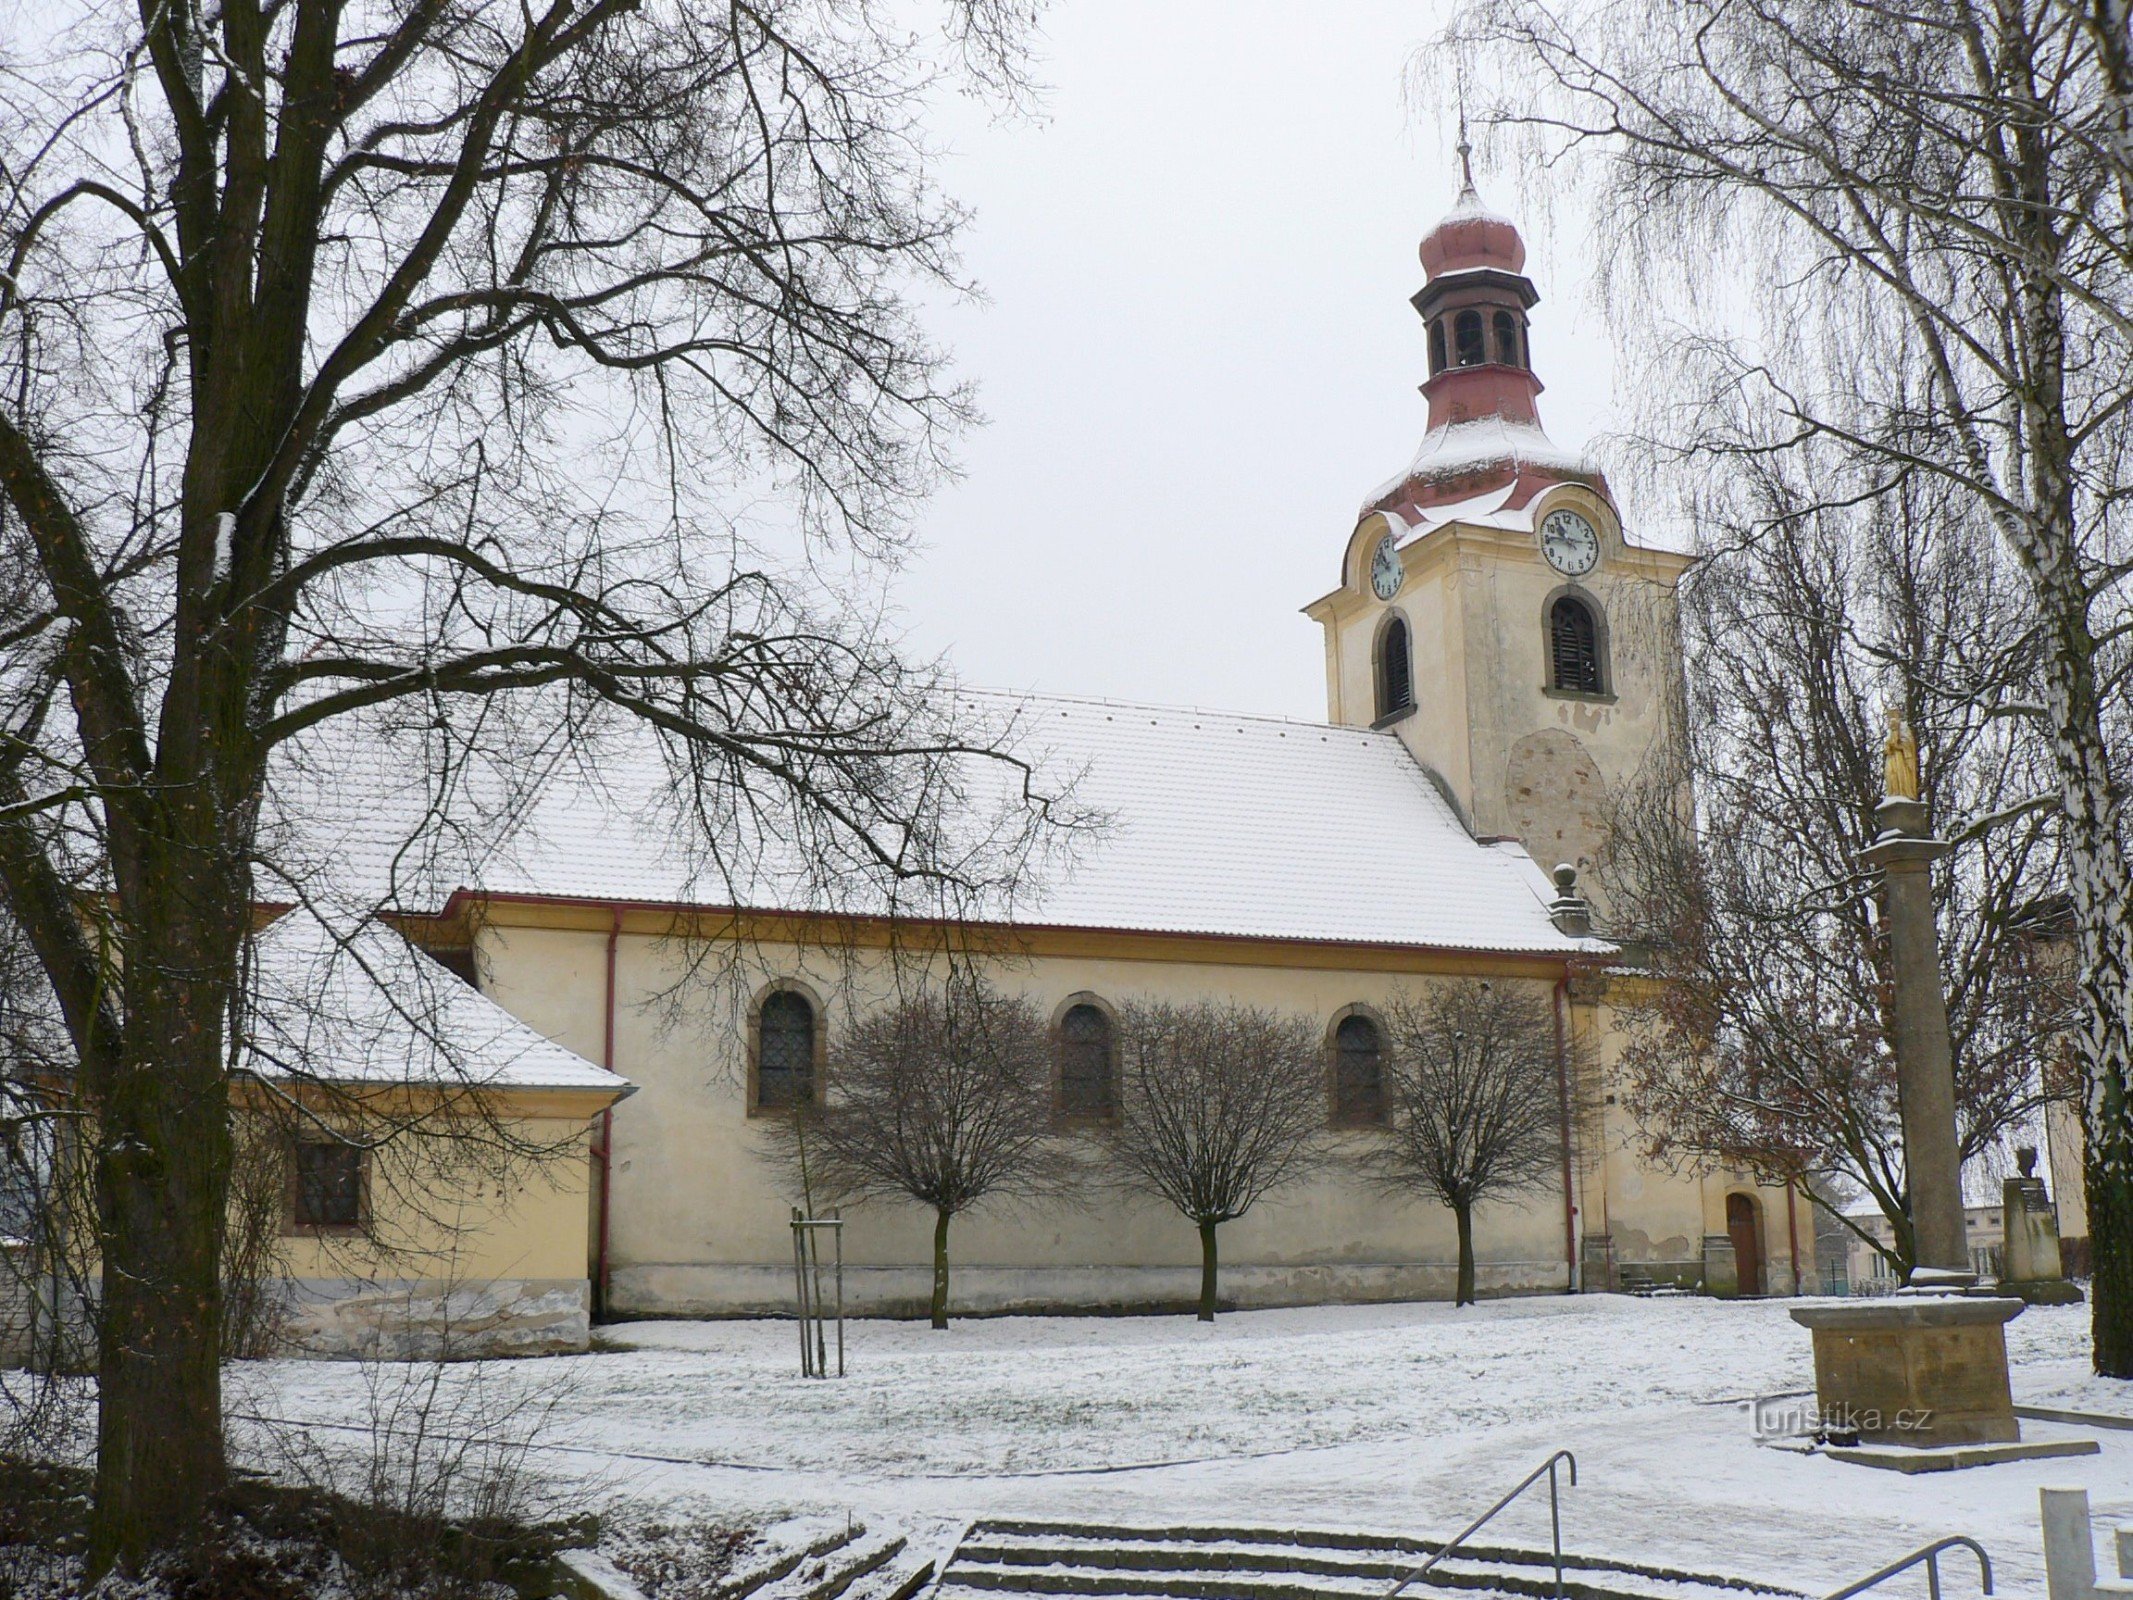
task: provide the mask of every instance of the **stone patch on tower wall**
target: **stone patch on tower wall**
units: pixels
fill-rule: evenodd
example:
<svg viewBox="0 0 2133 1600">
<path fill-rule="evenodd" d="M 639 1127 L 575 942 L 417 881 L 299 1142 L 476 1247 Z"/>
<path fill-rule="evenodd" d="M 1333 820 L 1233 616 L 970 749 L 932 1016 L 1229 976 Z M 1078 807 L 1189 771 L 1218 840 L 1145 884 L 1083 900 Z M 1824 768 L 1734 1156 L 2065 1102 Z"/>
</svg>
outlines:
<svg viewBox="0 0 2133 1600">
<path fill-rule="evenodd" d="M 1605 842 L 1608 799 L 1606 782 L 1590 753 L 1574 735 L 1562 729 L 1547 729 L 1525 735 L 1511 746 L 1505 774 L 1505 810 L 1513 831 L 1543 870 L 1565 861 L 1577 866 L 1582 876 L 1591 874 Z"/>
</svg>

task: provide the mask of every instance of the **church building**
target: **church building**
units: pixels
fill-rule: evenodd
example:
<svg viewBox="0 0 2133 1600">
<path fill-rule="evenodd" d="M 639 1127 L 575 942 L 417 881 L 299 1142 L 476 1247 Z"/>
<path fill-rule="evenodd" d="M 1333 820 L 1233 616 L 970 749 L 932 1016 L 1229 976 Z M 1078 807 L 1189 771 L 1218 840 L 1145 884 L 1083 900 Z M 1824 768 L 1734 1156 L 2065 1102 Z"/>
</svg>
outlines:
<svg viewBox="0 0 2133 1600">
<path fill-rule="evenodd" d="M 1792 1292 L 1812 1278 L 1812 1226 L 1791 1195 L 1734 1174 L 1649 1165 L 1611 1088 L 1624 1037 L 1616 1011 L 1639 978 L 1604 935 L 1608 807 L 1657 768 L 1682 729 L 1674 589 L 1688 558 L 1634 542 L 1602 476 L 1543 432 L 1528 313 L 1537 300 L 1518 229 L 1482 206 L 1470 181 L 1420 246 L 1428 429 L 1411 463 L 1365 498 L 1352 528 L 1327 530 L 1325 594 L 1297 597 L 1324 632 L 1324 723 L 1067 698 L 1019 701 L 1029 753 L 1083 772 L 1080 798 L 1111 820 L 1082 863 L 1022 904 L 991 950 L 989 976 L 1052 1021 L 1061 1138 L 1093 1138 L 1083 1112 L 1107 1102 L 1115 1009 L 1128 1000 L 1235 1000 L 1310 1016 L 1324 1032 L 1329 1137 L 1352 1152 L 1381 1137 L 1380 1009 L 1394 996 L 1465 976 L 1529 988 L 1555 1017 L 1570 1145 L 1560 1181 L 1476 1215 L 1481 1293 L 1561 1293 L 1669 1283 L 1719 1294 Z M 614 1317 L 732 1315 L 791 1308 L 793 1194 L 768 1135 L 798 1097 L 838 1092 L 824 1075 L 838 1036 L 886 994 L 893 927 L 791 907 L 710 905 L 613 793 L 559 780 L 534 801 L 518 846 L 403 905 L 399 924 L 531 1031 L 635 1089 L 593 1117 L 571 1226 L 583 1225 L 583 1309 Z M 1338 1161 L 1223 1227 L 1221 1296 L 1237 1306 L 1451 1297 L 1457 1252 L 1451 1212 L 1390 1196 Z M 1196 1230 L 1165 1206 L 1104 1195 L 1081 1207 L 981 1208 L 955 1223 L 957 1311 L 1153 1310 L 1190 1304 L 1198 1286 Z M 844 1294 L 848 1310 L 916 1313 L 929 1293 L 932 1217 L 918 1206 L 871 1203 L 847 1213 Z M 712 944 L 733 998 L 724 1008 L 677 1009 L 676 974 Z M 507 1331 L 515 1292 L 507 1253 L 489 1249 L 488 1316 Z M 377 820 L 352 799 L 336 825 L 356 847 Z M 553 1329 L 557 1277 L 547 1267 L 527 1292 Z"/>
</svg>

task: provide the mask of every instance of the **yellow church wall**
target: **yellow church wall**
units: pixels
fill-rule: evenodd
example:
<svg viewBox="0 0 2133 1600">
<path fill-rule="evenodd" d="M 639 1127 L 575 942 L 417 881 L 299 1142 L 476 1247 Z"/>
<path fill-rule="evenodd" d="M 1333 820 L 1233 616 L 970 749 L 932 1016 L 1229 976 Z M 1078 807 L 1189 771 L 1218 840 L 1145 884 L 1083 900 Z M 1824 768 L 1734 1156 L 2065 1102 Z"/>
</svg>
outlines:
<svg viewBox="0 0 2133 1600">
<path fill-rule="evenodd" d="M 1601 997 L 1574 1003 L 1572 1014 L 1581 1070 L 1589 1074 L 1579 1155 L 1579 1222 L 1586 1278 L 1594 1288 L 1643 1281 L 1705 1286 L 1718 1293 L 1737 1293 L 1726 1208 L 1729 1194 L 1748 1194 L 1757 1206 L 1764 1265 L 1763 1293 L 1791 1294 L 1796 1241 L 1800 1284 L 1805 1290 L 1814 1284 L 1813 1223 L 1804 1200 L 1738 1172 L 1670 1168 L 1646 1156 L 1644 1135 L 1622 1103 L 1620 1062 L 1627 1035 L 1615 1007 Z"/>
<path fill-rule="evenodd" d="M 304 1231 L 285 1224 L 275 1247 L 286 1307 L 285 1345 L 300 1354 L 392 1356 L 556 1353 L 587 1348 L 591 1302 L 586 1244 L 590 1203 L 588 1096 L 530 1093 L 515 1107 L 508 1096 L 495 1108 L 496 1130 L 529 1152 L 506 1161 L 476 1153 L 454 1154 L 447 1139 L 403 1138 L 367 1153 L 365 1182 L 366 1226 L 359 1232 Z"/>
<path fill-rule="evenodd" d="M 620 1314 L 722 1314 L 782 1307 L 790 1297 L 792 1186 L 768 1153 L 771 1124 L 746 1111 L 746 1002 L 771 981 L 799 981 L 821 1002 L 828 1041 L 887 990 L 884 953 L 773 940 L 709 948 L 731 970 L 677 999 L 683 949 L 651 932 L 626 932 L 616 942 L 615 1065 L 641 1092 L 615 1109 L 609 1256 L 613 1308 Z M 1245 1304 L 1448 1295 L 1456 1251 L 1450 1213 L 1429 1203 L 1391 1200 L 1341 1166 L 1273 1197 L 1221 1231 L 1224 1293 Z M 984 1207 L 956 1220 L 950 1236 L 958 1303 L 967 1308 L 1156 1305 L 1190 1298 L 1198 1263 L 1195 1231 L 1165 1205 L 1097 1194 L 1087 1206 Z M 1105 941 L 1092 934 L 1073 955 L 1035 955 L 993 963 L 1001 987 L 1030 996 L 1048 1017 L 1068 996 L 1088 991 L 1108 1000 L 1234 998 L 1329 1019 L 1345 1005 L 1380 1003 L 1402 987 L 1439 981 L 1437 973 L 1367 970 L 1358 951 L 1347 966 L 1253 965 L 1248 947 L 1196 958 L 1141 959 L 1088 953 Z M 576 1051 L 598 1060 L 605 1045 L 606 934 L 597 916 L 547 917 L 579 926 L 531 926 L 493 910 L 480 932 L 485 988 L 511 1011 Z M 931 1217 L 917 1206 L 875 1203 L 852 1210 L 846 1232 L 847 1292 L 854 1306 L 913 1311 L 923 1300 L 929 1267 Z M 1484 1209 L 1476 1222 L 1485 1291 L 1556 1291 L 1568 1282 L 1566 1222 L 1560 1186 Z M 1706 1205 L 1697 1183 L 1640 1170 L 1632 1210 L 1656 1237 L 1673 1230 L 1700 1251 Z M 1445 964 L 1483 970 L 1551 992 L 1550 962 L 1467 957 Z M 1371 1136 L 1346 1132 L 1337 1138 L 1350 1153 Z"/>
<path fill-rule="evenodd" d="M 253 1091 L 235 1090 L 239 1175 L 232 1185 L 230 1237 L 238 1241 L 251 1233 L 244 1194 L 267 1191 L 258 1281 L 273 1309 L 249 1354 L 409 1356 L 552 1353 L 588 1347 L 590 1302 L 585 1243 L 590 1199 L 588 1151 L 590 1109 L 608 1096 L 568 1090 L 507 1090 L 492 1094 L 485 1149 L 462 1148 L 439 1123 L 386 1140 L 364 1155 L 364 1224 L 350 1229 L 302 1229 L 292 1222 L 284 1147 L 290 1128 L 285 1105 L 263 1123 Z M 301 1096 L 318 1127 L 376 1138 L 392 1126 L 418 1126 L 411 1114 L 434 1110 L 434 1095 L 394 1089 L 369 1100 L 314 1091 Z M 67 1273 L 92 1283 L 101 1271 L 87 1220 L 63 1230 L 76 1252 Z M 0 1302 L 0 1359 L 19 1358 L 20 1307 Z M 90 1140 L 69 1140 L 69 1160 L 85 1160 Z M 18 1287 L 33 1275 L 16 1269 L 3 1280 Z M 505 1142 L 525 1153 L 504 1158 Z"/>
<path fill-rule="evenodd" d="M 1367 556 L 1388 524 L 1379 514 L 1365 518 L 1350 544 L 1348 583 L 1306 609 L 1328 632 L 1329 713 L 1336 722 L 1367 726 L 1375 719 L 1375 656 L 1385 617 L 1396 611 L 1410 621 L 1416 707 L 1391 725 L 1418 759 L 1444 782 L 1476 833 L 1519 838 L 1544 869 L 1567 860 L 1589 874 L 1604 843 L 1609 803 L 1645 774 L 1649 755 L 1668 745 L 1679 683 L 1678 623 L 1673 592 L 1684 558 L 1627 544 L 1606 500 L 1580 484 L 1549 489 L 1530 509 L 1536 522 L 1559 505 L 1579 509 L 1601 533 L 1602 557 L 1592 573 L 1572 582 L 1546 564 L 1531 533 L 1451 522 L 1407 545 L 1403 586 L 1390 603 L 1378 601 L 1367 585 Z M 1598 606 L 1604 630 L 1608 693 L 1599 697 L 1555 693 L 1548 688 L 1546 612 L 1555 595 L 1572 589 Z"/>
<path fill-rule="evenodd" d="M 477 1155 L 459 1161 L 417 1139 L 371 1151 L 366 1186 L 370 1223 L 364 1236 L 283 1234 L 279 1250 L 285 1267 L 298 1278 L 399 1277 L 478 1282 L 502 1278 L 585 1278 L 586 1215 L 589 1202 L 589 1130 L 586 1118 L 511 1117 L 504 1115 L 499 1131 L 544 1154 L 515 1161 L 500 1175 Z"/>
</svg>

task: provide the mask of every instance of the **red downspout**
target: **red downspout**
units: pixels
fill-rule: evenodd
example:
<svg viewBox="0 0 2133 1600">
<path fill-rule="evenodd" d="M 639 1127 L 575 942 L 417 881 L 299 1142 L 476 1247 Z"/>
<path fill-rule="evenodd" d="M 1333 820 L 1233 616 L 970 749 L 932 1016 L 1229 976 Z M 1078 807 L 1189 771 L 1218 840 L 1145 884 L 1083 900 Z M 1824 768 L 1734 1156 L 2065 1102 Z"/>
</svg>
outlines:
<svg viewBox="0 0 2133 1600">
<path fill-rule="evenodd" d="M 602 1110 L 600 1139 L 596 1149 L 597 1166 L 598 1220 L 594 1281 L 596 1315 L 606 1315 L 609 1292 L 609 1204 L 611 1188 L 612 1107 Z M 602 1064 L 609 1072 L 615 1071 L 615 1039 L 618 941 L 624 912 L 619 904 L 612 909 L 612 919 L 605 950 L 604 1030 Z"/>
<path fill-rule="evenodd" d="M 1567 1054 L 1565 1014 L 1568 1000 L 1569 971 L 1567 965 L 1554 990 L 1554 1013 L 1555 1047 L 1561 1099 L 1562 1165 L 1566 1250 L 1567 1292 L 1576 1293 L 1581 1290 L 1577 1233 L 1577 1209 L 1573 1184 L 1571 1144 L 1571 1100 Z"/>
<path fill-rule="evenodd" d="M 1787 1188 L 1788 1230 L 1791 1262 L 1792 1292 L 1795 1298 L 1801 1295 L 1802 1285 L 1799 1258 L 1799 1238 L 1797 1225 L 1796 1186 L 1788 1180 Z"/>
</svg>

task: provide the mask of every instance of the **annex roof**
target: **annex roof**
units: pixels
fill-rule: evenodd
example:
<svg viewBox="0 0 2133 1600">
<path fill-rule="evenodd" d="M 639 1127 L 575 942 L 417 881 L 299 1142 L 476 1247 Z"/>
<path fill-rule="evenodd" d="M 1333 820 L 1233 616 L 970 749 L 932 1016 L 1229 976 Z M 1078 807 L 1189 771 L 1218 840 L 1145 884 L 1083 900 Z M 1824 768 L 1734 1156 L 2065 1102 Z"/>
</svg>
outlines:
<svg viewBox="0 0 2133 1600">
<path fill-rule="evenodd" d="M 1273 717 L 1098 700 L 962 691 L 972 714 L 1013 718 L 1015 749 L 1050 787 L 1072 784 L 1074 801 L 1099 817 L 1094 835 L 1018 893 L 1011 914 L 1020 925 L 1548 954 L 1608 951 L 1604 942 L 1559 934 L 1545 911 L 1552 887 L 1521 849 L 1472 838 L 1426 772 L 1394 734 Z M 666 783 L 664 762 L 645 740 L 638 755 L 609 753 L 594 772 L 561 768 L 544 777 L 510 825 L 455 818 L 418 852 L 402 843 L 431 781 L 356 751 L 307 791 L 305 831 L 326 840 L 368 893 L 407 910 L 437 910 L 457 891 L 526 897 L 867 914 L 881 909 L 859 888 L 845 901 L 790 861 L 781 862 L 775 827 L 766 834 L 752 879 L 703 870 L 653 797 Z"/>
<path fill-rule="evenodd" d="M 247 1069 L 271 1081 L 306 1079 L 339 1084 L 442 1086 L 470 1090 L 537 1089 L 604 1090 L 618 1098 L 632 1091 L 629 1083 L 540 1034 L 373 919 L 351 919 L 347 928 L 332 928 L 311 910 L 298 908 L 274 920 L 254 940 L 254 1001 L 247 1031 Z"/>
</svg>

